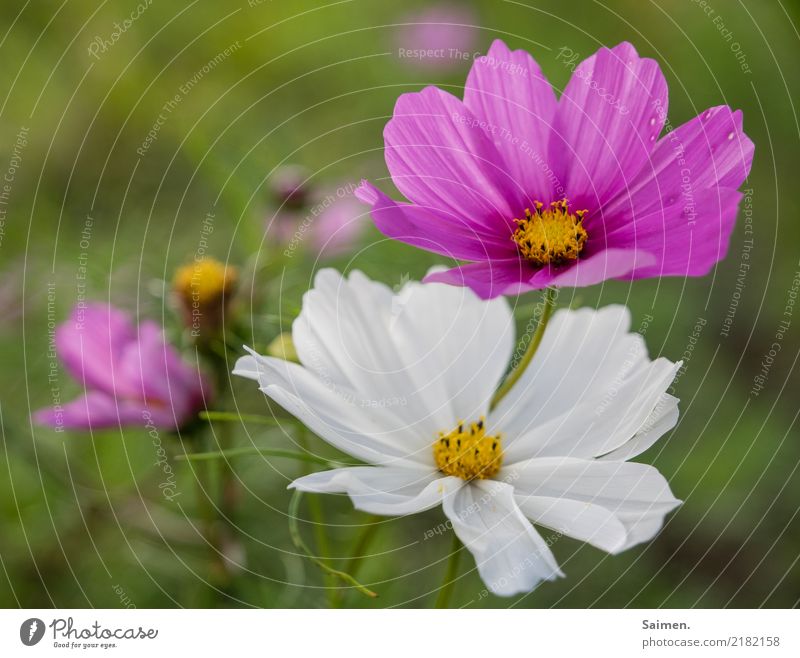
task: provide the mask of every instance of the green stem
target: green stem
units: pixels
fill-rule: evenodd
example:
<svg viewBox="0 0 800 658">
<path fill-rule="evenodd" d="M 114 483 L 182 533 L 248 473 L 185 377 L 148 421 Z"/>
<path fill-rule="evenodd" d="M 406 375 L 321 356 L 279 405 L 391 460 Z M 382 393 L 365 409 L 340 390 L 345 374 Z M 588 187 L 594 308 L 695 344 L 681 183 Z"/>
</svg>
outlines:
<svg viewBox="0 0 800 658">
<path fill-rule="evenodd" d="M 195 472 L 195 480 L 197 487 L 198 506 L 203 523 L 203 534 L 209 547 L 212 569 L 211 573 L 212 581 L 219 586 L 226 586 L 228 582 L 228 571 L 223 554 L 217 514 L 211 495 L 211 472 L 209 464 L 201 463 Z"/>
<path fill-rule="evenodd" d="M 435 606 L 438 609 L 447 608 L 454 588 L 456 578 L 458 571 L 458 567 L 463 547 L 455 532 L 453 532 L 453 541 L 443 582 L 436 599 Z"/>
<path fill-rule="evenodd" d="M 546 290 L 543 301 L 544 307 L 543 307 L 538 325 L 521 359 L 496 392 L 491 402 L 491 408 L 495 408 L 514 386 L 530 363 L 540 344 L 555 305 L 556 289 L 551 287 Z"/>
<path fill-rule="evenodd" d="M 298 523 L 299 515 L 298 516 L 300 502 L 302 498 L 302 492 L 295 490 L 291 499 L 288 511 L 290 535 L 295 546 L 299 550 L 327 574 L 341 580 L 354 588 L 363 594 L 371 598 L 376 598 L 377 594 L 360 583 L 348 573 L 334 569 L 314 555 L 308 547 L 300 534 Z"/>
</svg>

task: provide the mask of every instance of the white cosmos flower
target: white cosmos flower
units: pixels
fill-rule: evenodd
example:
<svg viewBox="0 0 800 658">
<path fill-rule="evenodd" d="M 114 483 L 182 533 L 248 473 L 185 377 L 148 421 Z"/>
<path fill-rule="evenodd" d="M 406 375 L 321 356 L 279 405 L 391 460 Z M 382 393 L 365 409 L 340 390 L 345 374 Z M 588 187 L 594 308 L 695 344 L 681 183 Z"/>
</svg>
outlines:
<svg viewBox="0 0 800 658">
<path fill-rule="evenodd" d="M 474 556 L 479 573 L 492 593 L 508 596 L 531 590 L 538 582 L 563 576 L 549 546 L 563 533 L 615 554 L 656 535 L 666 514 L 678 505 L 664 477 L 653 466 L 625 461 L 646 450 L 678 421 L 677 399 L 666 393 L 680 365 L 663 358 L 650 361 L 641 334 L 629 333 L 630 313 L 624 306 L 556 311 L 530 366 L 496 408 L 490 409 L 491 399 L 510 363 L 514 346 L 514 322 L 505 298 L 482 302 L 468 288 L 410 282 L 398 293 L 356 271 L 346 279 L 332 269 L 320 270 L 291 333 L 301 365 L 252 353 L 238 360 L 234 373 L 258 381 L 261 390 L 330 444 L 368 464 L 315 473 L 296 480 L 290 486 L 306 492 L 348 494 L 357 509 L 381 515 L 408 515 L 441 505 L 455 532 Z M 530 521 L 546 529 L 544 539 Z"/>
</svg>

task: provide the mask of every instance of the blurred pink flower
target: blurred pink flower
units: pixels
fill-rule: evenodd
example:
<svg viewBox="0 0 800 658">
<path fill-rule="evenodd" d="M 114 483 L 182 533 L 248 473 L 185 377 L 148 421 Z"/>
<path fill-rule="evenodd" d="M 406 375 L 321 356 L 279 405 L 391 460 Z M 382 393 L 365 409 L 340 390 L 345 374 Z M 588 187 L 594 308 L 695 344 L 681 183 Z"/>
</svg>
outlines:
<svg viewBox="0 0 800 658">
<path fill-rule="evenodd" d="M 354 196 L 355 184 L 346 183 L 336 187 L 320 187 L 308 182 L 310 175 L 303 167 L 289 165 L 277 171 L 268 184 L 272 201 L 279 207 L 266 218 L 267 237 L 269 241 L 282 247 L 289 253 L 299 250 L 307 250 L 321 258 L 333 258 L 349 251 L 357 241 L 366 221 L 366 213 L 362 205 Z"/>
<path fill-rule="evenodd" d="M 400 61 L 409 66 L 431 70 L 444 70 L 456 68 L 465 61 L 471 61 L 472 53 L 476 40 L 476 16 L 470 8 L 452 3 L 442 3 L 406 15 L 402 21 L 407 24 L 398 28 L 395 38 Z"/>
<path fill-rule="evenodd" d="M 354 197 L 353 192 L 346 185 L 327 194 L 322 204 L 322 209 L 312 225 L 309 237 L 311 249 L 321 258 L 333 258 L 351 250 L 357 241 L 364 227 L 367 214 L 362 203 Z"/>
<path fill-rule="evenodd" d="M 101 303 L 93 303 L 83 307 L 75 306 L 69 320 L 58 327 L 55 333 L 56 352 L 69 374 L 87 389 L 84 395 L 63 405 L 57 403 L 34 413 L 34 422 L 53 427 L 79 430 L 108 428 L 123 425 L 151 425 L 166 430 L 172 430 L 192 420 L 198 411 L 204 408 L 211 389 L 198 370 L 184 363 L 174 347 L 165 342 L 160 327 L 152 321 L 144 321 L 137 327 L 123 311 Z"/>
</svg>

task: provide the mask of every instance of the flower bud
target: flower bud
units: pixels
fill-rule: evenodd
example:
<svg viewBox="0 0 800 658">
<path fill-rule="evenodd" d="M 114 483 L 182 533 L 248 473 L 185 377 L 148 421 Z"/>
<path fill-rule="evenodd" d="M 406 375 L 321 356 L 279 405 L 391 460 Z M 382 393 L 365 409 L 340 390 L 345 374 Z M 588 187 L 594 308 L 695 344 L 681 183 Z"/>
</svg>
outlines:
<svg viewBox="0 0 800 658">
<path fill-rule="evenodd" d="M 185 325 L 190 331 L 193 338 L 203 340 L 220 335 L 224 324 L 227 319 L 231 300 L 236 291 L 238 280 L 238 269 L 232 266 L 228 266 L 213 258 L 204 258 L 178 268 L 173 279 L 173 290 L 176 295 L 182 312 Z"/>
<path fill-rule="evenodd" d="M 282 210 L 296 210 L 301 209 L 307 205 L 310 196 L 311 186 L 308 182 L 309 172 L 303 167 L 296 165 L 287 165 L 277 170 L 275 174 L 270 178 L 268 187 L 274 203 Z"/>
<path fill-rule="evenodd" d="M 267 354 L 274 357 L 299 363 L 299 359 L 290 333 L 284 332 L 275 337 L 271 342 L 267 348 Z"/>
</svg>

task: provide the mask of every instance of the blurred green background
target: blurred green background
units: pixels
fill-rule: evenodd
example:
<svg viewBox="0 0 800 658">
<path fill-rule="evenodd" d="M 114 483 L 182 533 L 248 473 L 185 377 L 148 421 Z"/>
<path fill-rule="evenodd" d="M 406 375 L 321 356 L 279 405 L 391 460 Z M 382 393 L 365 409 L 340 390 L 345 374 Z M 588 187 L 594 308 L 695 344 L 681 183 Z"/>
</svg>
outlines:
<svg viewBox="0 0 800 658">
<path fill-rule="evenodd" d="M 243 268 L 239 307 L 247 319 L 250 343 L 261 350 L 280 329 L 288 329 L 316 267 L 358 268 L 391 285 L 419 277 L 439 258 L 384 239 L 369 225 L 354 251 L 333 260 L 283 257 L 263 229 L 274 211 L 267 184 L 278 166 L 299 162 L 312 173 L 312 184 L 333 186 L 367 176 L 392 191 L 382 159 L 382 130 L 398 94 L 433 83 L 460 94 L 470 61 L 451 57 L 431 67 L 398 55 L 411 44 L 407 25 L 435 3 L 390 3 L 371 0 L 149 3 L 124 31 L 114 26 L 139 11 L 135 1 L 28 3 L 6 0 L 0 12 L 1 169 L 15 165 L 0 229 L 0 417 L 3 445 L 0 469 L 0 606 L 324 606 L 320 570 L 297 554 L 288 536 L 286 483 L 303 471 L 296 462 L 252 457 L 234 461 L 240 484 L 237 545 L 230 549 L 246 566 L 227 588 L 215 588 L 209 580 L 208 553 L 194 520 L 194 467 L 174 460 L 182 494 L 178 505 L 162 501 L 151 442 L 143 429 L 72 435 L 30 426 L 29 413 L 49 403 L 48 314 L 63 322 L 76 298 L 81 254 L 88 254 L 87 296 L 163 322 L 170 337 L 181 342 L 179 323 L 166 293 L 173 270 L 195 253 L 206 212 L 217 217 L 209 253 Z M 796 2 L 656 0 L 600 2 L 488 1 L 450 5 L 474 29 L 445 38 L 468 39 L 470 53 L 484 51 L 495 37 L 531 52 L 559 91 L 570 75 L 556 54 L 564 46 L 584 56 L 625 39 L 660 62 L 670 86 L 669 120 L 676 127 L 709 106 L 725 103 L 744 111 L 745 130 L 757 146 L 750 181 L 751 235 L 741 213 L 727 258 L 705 279 L 617 282 L 561 294 L 560 305 L 628 303 L 653 355 L 690 359 L 673 392 L 682 399 L 679 426 L 641 458 L 662 471 L 683 504 L 655 540 L 614 557 L 564 538 L 553 549 L 567 577 L 512 601 L 485 595 L 470 556 L 463 558 L 453 604 L 480 607 L 719 607 L 795 606 L 800 596 L 800 498 L 797 363 L 800 317 L 795 315 L 759 394 L 752 387 L 778 331 L 800 259 L 797 187 L 800 14 Z M 413 517 L 381 520 L 358 577 L 381 594 L 375 602 L 350 591 L 341 603 L 354 606 L 431 606 L 451 542 L 447 535 L 425 539 L 425 532 L 444 520 L 440 510 Z M 369 518 L 339 496 L 323 500 L 331 557 L 347 558 Z M 236 445 L 287 446 L 291 439 L 282 432 L 249 424 L 231 427 Z M 233 382 L 238 409 L 268 414 L 265 400 L 248 381 Z M 538 295 L 521 298 L 518 321 L 523 326 Z M 753 238 L 749 272 L 739 279 L 743 247 Z M 59 376 L 67 400 L 80 391 L 62 370 Z M 164 116 L 154 141 L 142 148 L 160 113 Z M 92 218 L 90 241 L 80 244 L 88 216 Z M 302 522 L 303 535 L 311 543 L 315 529 Z M 178 94 L 181 99 L 164 115 L 164 104 Z"/>
</svg>

